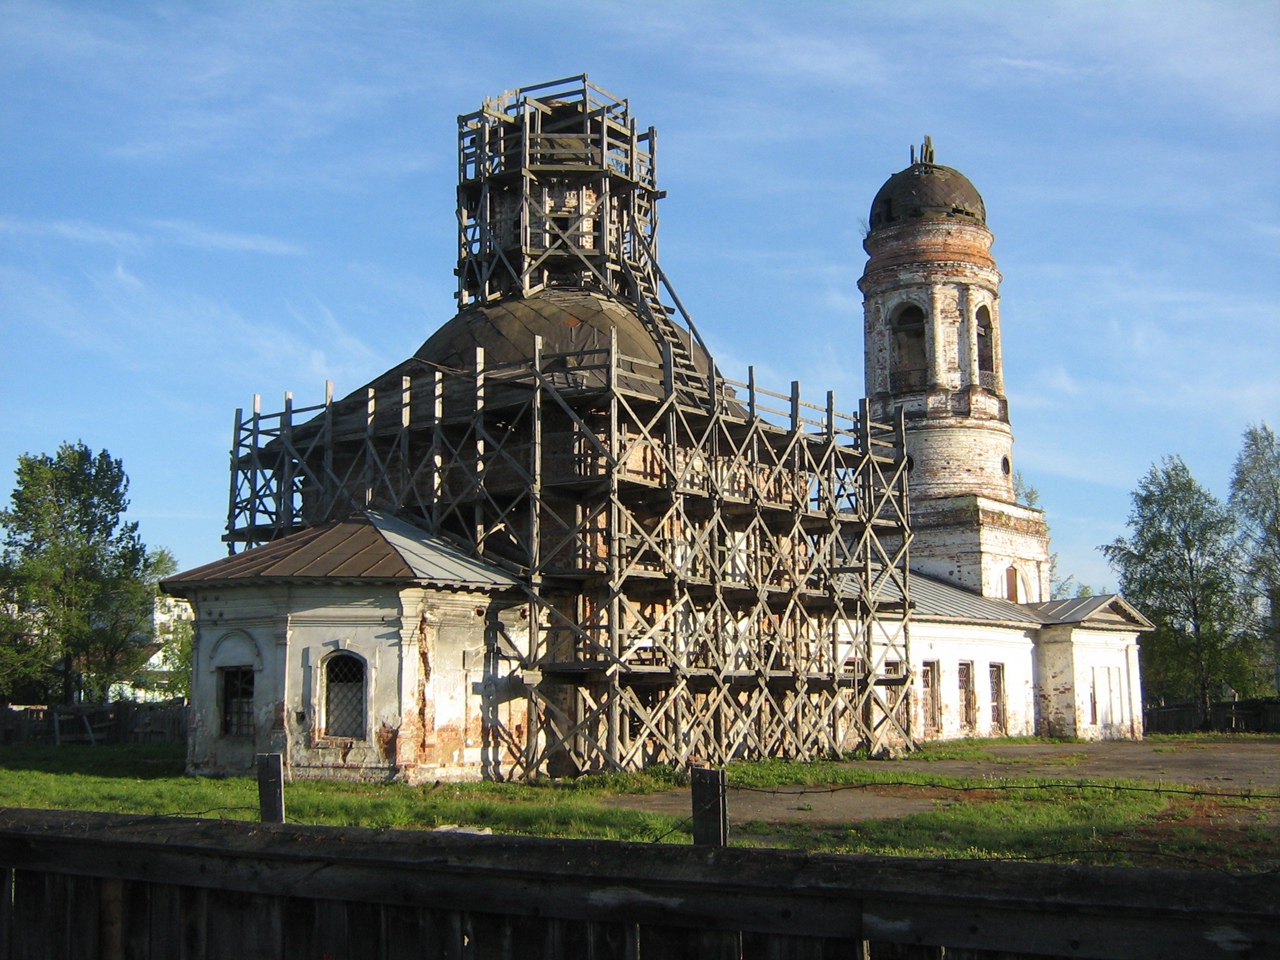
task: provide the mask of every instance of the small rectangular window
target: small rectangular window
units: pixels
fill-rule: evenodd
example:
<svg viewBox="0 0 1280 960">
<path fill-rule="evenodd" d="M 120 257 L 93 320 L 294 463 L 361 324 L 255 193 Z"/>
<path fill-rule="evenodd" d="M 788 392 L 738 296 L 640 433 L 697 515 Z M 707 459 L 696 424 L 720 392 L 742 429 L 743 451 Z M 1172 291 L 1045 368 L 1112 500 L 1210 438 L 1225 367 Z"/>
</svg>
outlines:
<svg viewBox="0 0 1280 960">
<path fill-rule="evenodd" d="M 254 672 L 252 668 L 242 667 L 223 669 L 221 672 L 222 688 L 222 734 L 228 736 L 252 736 L 254 732 Z"/>
<path fill-rule="evenodd" d="M 1005 676 L 1004 665 L 1000 663 L 990 663 L 989 668 L 989 676 L 991 699 L 991 725 L 993 734 L 1003 735 L 1007 734 L 1007 723 L 1005 699 Z"/>
<path fill-rule="evenodd" d="M 938 681 L 940 671 L 938 661 L 925 661 L 922 665 L 921 675 L 922 679 L 924 706 L 924 715 L 923 720 L 926 733 L 936 733 L 940 731 L 941 725 L 941 710 L 940 693 Z"/>
<path fill-rule="evenodd" d="M 959 662 L 958 681 L 960 699 L 961 725 L 967 733 L 972 733 L 976 720 L 976 699 L 973 678 L 973 662 Z"/>
</svg>

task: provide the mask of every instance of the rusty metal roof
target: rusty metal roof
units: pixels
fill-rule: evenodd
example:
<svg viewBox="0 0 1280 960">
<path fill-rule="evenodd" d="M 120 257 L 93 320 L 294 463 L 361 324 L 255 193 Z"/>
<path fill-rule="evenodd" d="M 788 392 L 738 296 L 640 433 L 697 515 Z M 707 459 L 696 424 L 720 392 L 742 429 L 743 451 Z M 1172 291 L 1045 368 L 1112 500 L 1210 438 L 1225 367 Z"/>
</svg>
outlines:
<svg viewBox="0 0 1280 960">
<path fill-rule="evenodd" d="M 307 529 L 245 552 L 166 578 L 161 583 L 166 592 L 177 593 L 184 586 L 292 580 L 322 581 L 411 582 L 458 588 L 504 589 L 520 585 L 516 578 L 469 556 L 449 543 L 431 536 L 404 521 L 372 509 L 319 527 Z"/>
<path fill-rule="evenodd" d="M 985 208 L 982 198 L 971 182 L 957 170 L 936 164 L 917 162 L 890 177 L 877 193 L 871 205 L 870 226 L 871 230 L 910 220 L 941 216 L 961 217 L 985 223 Z"/>
</svg>

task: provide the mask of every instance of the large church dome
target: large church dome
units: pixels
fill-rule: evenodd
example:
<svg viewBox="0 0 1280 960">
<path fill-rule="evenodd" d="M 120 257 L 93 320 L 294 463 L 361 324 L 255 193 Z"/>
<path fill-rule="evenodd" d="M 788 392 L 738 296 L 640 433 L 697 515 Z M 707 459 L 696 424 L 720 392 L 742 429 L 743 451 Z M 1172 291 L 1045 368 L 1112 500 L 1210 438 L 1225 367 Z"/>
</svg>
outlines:
<svg viewBox="0 0 1280 960">
<path fill-rule="evenodd" d="M 971 182 L 957 170 L 930 162 L 913 162 L 909 167 L 891 176 L 878 192 L 872 203 L 869 221 L 871 230 L 910 220 L 939 217 L 962 217 L 985 224 L 985 208 L 982 198 Z"/>
<path fill-rule="evenodd" d="M 617 330 L 618 351 L 623 355 L 656 364 L 662 363 L 662 348 L 631 304 L 590 291 L 578 289 L 547 289 L 528 297 L 508 297 L 489 304 L 471 304 L 437 330 L 416 352 L 414 357 L 451 369 L 472 369 L 477 346 L 485 350 L 486 364 L 499 364 L 526 360 L 533 356 L 534 336 L 541 336 L 544 355 L 600 350 L 608 348 L 611 327 Z M 699 349 L 693 348 L 694 362 L 701 371 L 709 369 L 708 357 Z M 688 348 L 687 333 L 678 330 Z"/>
</svg>

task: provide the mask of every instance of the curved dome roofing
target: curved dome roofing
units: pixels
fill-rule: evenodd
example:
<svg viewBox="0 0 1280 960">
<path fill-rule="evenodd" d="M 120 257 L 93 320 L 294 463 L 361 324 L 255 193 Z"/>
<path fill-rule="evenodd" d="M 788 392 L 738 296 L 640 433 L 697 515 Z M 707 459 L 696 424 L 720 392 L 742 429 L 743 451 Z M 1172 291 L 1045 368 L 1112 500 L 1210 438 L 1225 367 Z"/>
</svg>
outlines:
<svg viewBox="0 0 1280 960">
<path fill-rule="evenodd" d="M 870 213 L 870 227 L 873 231 L 880 227 L 915 219 L 935 217 L 963 217 L 985 224 L 985 207 L 981 196 L 969 180 L 955 169 L 928 162 L 917 162 L 890 177 L 874 197 Z"/>
<path fill-rule="evenodd" d="M 494 302 L 468 306 L 437 330 L 415 353 L 415 358 L 453 369 L 472 369 L 476 347 L 484 348 L 486 365 L 519 361 L 533 356 L 534 336 L 543 337 L 542 354 L 557 354 L 608 349 L 610 328 L 616 328 L 620 354 L 656 364 L 662 360 L 662 349 L 633 307 L 628 303 L 580 289 L 547 289 L 527 298 L 513 297 Z M 707 370 L 709 360 L 696 346 L 692 351 L 699 370 Z M 689 338 L 681 331 L 687 347 Z"/>
</svg>

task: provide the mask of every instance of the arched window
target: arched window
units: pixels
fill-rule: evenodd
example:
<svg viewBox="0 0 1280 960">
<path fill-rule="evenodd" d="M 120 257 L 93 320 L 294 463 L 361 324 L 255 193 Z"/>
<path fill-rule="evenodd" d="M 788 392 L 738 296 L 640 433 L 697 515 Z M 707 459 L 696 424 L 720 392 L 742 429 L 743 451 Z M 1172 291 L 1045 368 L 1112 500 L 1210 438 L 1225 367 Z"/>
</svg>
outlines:
<svg viewBox="0 0 1280 960">
<path fill-rule="evenodd" d="M 365 734 L 365 685 L 366 673 L 364 660 L 349 653 L 337 653 L 326 660 L 324 669 L 325 689 L 325 736 L 364 740 Z"/>
<path fill-rule="evenodd" d="M 898 310 L 891 325 L 893 338 L 890 378 L 890 390 L 894 392 L 923 389 L 926 385 L 927 361 L 925 346 L 925 313 L 918 305 L 908 304 Z"/>
<path fill-rule="evenodd" d="M 1025 598 L 1022 593 L 1019 574 L 1015 566 L 1011 565 L 1007 568 L 1005 577 L 1006 581 L 1006 599 L 1016 603 L 1024 602 Z"/>
<path fill-rule="evenodd" d="M 978 368 L 979 372 L 979 385 L 991 389 L 996 389 L 994 359 L 993 331 L 990 310 L 985 304 L 976 311 Z"/>
</svg>

